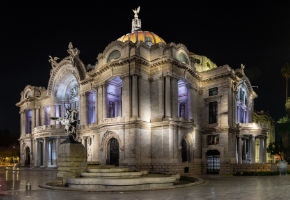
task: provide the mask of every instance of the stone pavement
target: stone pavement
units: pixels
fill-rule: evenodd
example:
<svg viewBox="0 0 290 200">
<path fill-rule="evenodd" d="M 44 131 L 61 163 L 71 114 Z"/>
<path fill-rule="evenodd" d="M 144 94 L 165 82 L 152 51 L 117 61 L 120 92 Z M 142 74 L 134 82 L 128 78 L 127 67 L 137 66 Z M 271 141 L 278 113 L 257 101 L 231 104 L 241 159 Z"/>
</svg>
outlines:
<svg viewBox="0 0 290 200">
<path fill-rule="evenodd" d="M 154 199 L 163 200 L 163 199 L 170 200 L 190 200 L 195 199 L 199 200 L 206 199 L 229 199 L 233 200 L 237 199 L 254 200 L 267 200 L 290 199 L 290 176 L 276 176 L 244 177 L 222 176 L 201 176 L 206 181 L 203 184 L 185 188 L 181 188 L 169 190 L 148 191 L 128 192 L 85 192 L 48 190 L 39 188 L 38 185 L 53 180 L 56 175 L 56 171 L 48 170 L 31 170 L 27 169 L 14 173 L 11 171 L 5 171 L 4 169 L 0 169 L 0 200 L 27 200 L 25 199 L 33 200 L 41 199 L 42 200 L 89 200 L 93 199 L 112 200 L 116 199 L 125 200 L 135 199 L 140 200 Z M 30 181 L 32 185 L 32 192 L 26 192 L 25 189 L 26 181 Z M 1 195 L 2 193 L 6 193 L 6 195 Z"/>
</svg>

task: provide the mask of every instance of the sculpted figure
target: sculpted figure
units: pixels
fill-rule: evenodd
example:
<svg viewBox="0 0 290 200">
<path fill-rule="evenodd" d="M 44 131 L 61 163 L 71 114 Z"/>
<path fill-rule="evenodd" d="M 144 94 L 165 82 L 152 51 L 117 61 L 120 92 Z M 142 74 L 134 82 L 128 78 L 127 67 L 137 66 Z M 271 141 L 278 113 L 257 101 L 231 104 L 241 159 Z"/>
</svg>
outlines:
<svg viewBox="0 0 290 200">
<path fill-rule="evenodd" d="M 76 134 L 78 118 L 78 111 L 75 109 L 67 109 L 66 107 L 66 114 L 64 118 L 62 117 L 51 117 L 52 120 L 56 120 L 60 122 L 63 126 L 64 124 L 64 128 L 68 136 L 68 139 L 61 143 L 79 143 L 77 140 L 77 134 Z"/>
</svg>

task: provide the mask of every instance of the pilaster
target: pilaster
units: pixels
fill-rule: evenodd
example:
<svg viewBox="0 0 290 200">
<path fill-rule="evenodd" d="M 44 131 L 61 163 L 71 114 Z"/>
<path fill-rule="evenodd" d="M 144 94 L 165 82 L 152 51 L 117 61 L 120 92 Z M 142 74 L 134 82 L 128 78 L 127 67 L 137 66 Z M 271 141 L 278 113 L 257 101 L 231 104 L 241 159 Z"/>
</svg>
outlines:
<svg viewBox="0 0 290 200">
<path fill-rule="evenodd" d="M 139 113 L 138 112 L 139 108 L 138 101 L 139 100 L 138 97 L 138 90 L 139 86 L 138 81 L 138 77 L 137 75 L 133 75 L 132 78 L 132 105 L 131 103 L 132 109 L 132 117 L 134 118 L 138 118 Z"/>
<path fill-rule="evenodd" d="M 166 118 L 170 118 L 171 116 L 171 78 L 170 76 L 166 76 L 165 79 L 165 116 Z"/>
<path fill-rule="evenodd" d="M 256 145 L 256 140 L 254 136 L 252 136 L 251 141 L 251 163 L 255 163 L 256 153 L 256 147 L 255 149 Z"/>
<path fill-rule="evenodd" d="M 238 163 L 241 164 L 242 164 L 242 144 L 243 140 L 242 142 L 242 136 L 239 136 L 238 139 L 239 140 L 238 145 Z"/>
</svg>

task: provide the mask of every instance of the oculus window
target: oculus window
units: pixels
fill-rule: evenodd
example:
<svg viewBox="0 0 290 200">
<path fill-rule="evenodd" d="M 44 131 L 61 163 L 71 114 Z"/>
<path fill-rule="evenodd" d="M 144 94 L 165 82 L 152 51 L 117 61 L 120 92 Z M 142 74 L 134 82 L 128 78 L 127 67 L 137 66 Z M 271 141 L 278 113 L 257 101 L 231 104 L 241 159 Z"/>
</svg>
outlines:
<svg viewBox="0 0 290 200">
<path fill-rule="evenodd" d="M 116 50 L 113 50 L 109 55 L 107 61 L 108 63 L 112 61 L 113 60 L 115 60 L 121 57 L 121 55 L 120 51 Z"/>
</svg>

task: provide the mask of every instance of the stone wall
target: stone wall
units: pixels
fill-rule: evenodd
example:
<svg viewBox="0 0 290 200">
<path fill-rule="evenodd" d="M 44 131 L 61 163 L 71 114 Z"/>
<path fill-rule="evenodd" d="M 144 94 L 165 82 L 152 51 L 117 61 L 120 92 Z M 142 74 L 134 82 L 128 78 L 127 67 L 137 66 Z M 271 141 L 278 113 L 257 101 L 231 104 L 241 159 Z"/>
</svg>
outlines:
<svg viewBox="0 0 290 200">
<path fill-rule="evenodd" d="M 146 170 L 152 173 L 164 173 L 179 174 L 188 173 L 196 175 L 200 175 L 202 173 L 201 170 L 201 164 L 199 163 L 160 163 L 158 164 L 144 164 L 136 166 L 124 165 L 127 167 L 138 170 L 138 171 L 142 170 Z"/>
<path fill-rule="evenodd" d="M 276 171 L 278 170 L 276 165 L 274 164 L 261 164 L 255 163 L 257 164 L 240 164 L 238 165 L 234 164 L 233 167 L 233 173 L 240 172 L 261 172 Z"/>
</svg>

